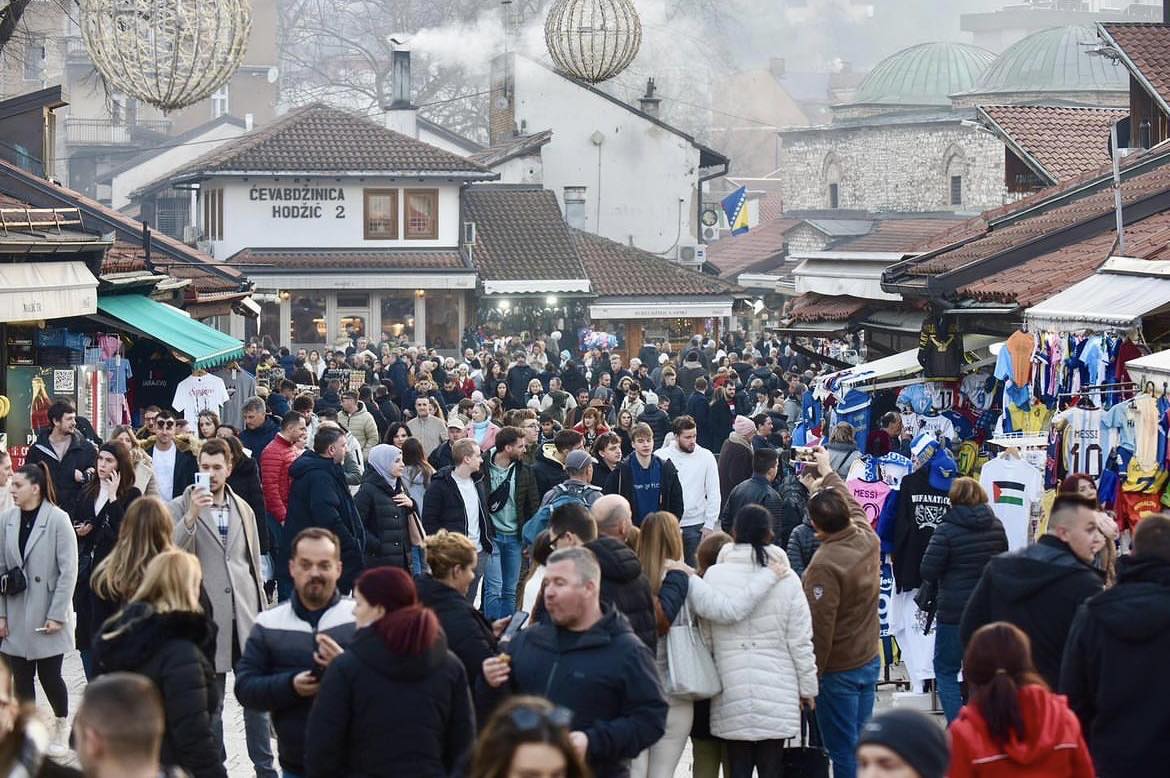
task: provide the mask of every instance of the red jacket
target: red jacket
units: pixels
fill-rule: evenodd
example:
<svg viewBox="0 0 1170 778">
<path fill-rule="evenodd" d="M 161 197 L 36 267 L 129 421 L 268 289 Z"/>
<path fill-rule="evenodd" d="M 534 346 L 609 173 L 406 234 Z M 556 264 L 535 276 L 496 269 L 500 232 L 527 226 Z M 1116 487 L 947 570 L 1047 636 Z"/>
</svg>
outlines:
<svg viewBox="0 0 1170 778">
<path fill-rule="evenodd" d="M 291 481 L 289 474 L 289 467 L 301 453 L 294 445 L 278 433 L 269 445 L 265 446 L 260 456 L 260 471 L 265 507 L 270 515 L 283 525 L 286 519 Z"/>
<path fill-rule="evenodd" d="M 1096 773 L 1077 718 L 1069 708 L 1065 697 L 1048 691 L 1039 686 L 1030 685 L 1020 689 L 1019 696 L 1026 736 L 1022 741 L 1014 737 L 1002 748 L 991 739 L 985 720 L 979 710 L 971 704 L 965 705 L 950 728 L 951 762 L 947 778 L 1093 778 Z"/>
</svg>

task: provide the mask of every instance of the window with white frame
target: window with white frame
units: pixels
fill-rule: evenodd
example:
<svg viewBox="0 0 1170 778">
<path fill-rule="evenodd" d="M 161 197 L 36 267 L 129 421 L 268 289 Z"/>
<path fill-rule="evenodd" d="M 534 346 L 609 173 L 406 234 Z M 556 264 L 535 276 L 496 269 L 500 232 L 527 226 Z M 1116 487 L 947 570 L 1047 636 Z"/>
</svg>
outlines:
<svg viewBox="0 0 1170 778">
<path fill-rule="evenodd" d="M 211 94 L 210 98 L 212 111 L 211 112 L 211 118 L 215 119 L 229 112 L 230 108 L 229 99 L 229 86 L 226 84 Z"/>
</svg>

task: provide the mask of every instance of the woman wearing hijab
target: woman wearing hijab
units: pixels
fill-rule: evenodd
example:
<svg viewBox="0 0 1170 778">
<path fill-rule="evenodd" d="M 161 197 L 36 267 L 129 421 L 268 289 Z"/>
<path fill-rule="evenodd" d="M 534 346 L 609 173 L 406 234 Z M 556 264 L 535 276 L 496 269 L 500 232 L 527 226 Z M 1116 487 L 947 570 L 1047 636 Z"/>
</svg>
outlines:
<svg viewBox="0 0 1170 778">
<path fill-rule="evenodd" d="M 387 444 L 380 444 L 371 449 L 366 470 L 355 500 L 356 509 L 368 536 L 366 547 L 366 569 L 388 565 L 411 571 L 411 521 L 417 522 L 417 508 L 401 480 L 404 465 L 400 448 Z M 421 542 L 422 534 L 417 534 L 417 542 Z"/>
</svg>

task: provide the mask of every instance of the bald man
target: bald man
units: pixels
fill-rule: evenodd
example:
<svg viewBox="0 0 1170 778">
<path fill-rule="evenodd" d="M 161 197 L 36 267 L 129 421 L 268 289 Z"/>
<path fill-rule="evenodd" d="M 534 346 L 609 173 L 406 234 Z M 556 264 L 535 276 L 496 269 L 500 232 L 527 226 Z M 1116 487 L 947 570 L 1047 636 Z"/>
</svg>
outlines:
<svg viewBox="0 0 1170 778">
<path fill-rule="evenodd" d="M 590 512 L 597 524 L 599 536 L 614 538 L 625 544 L 632 522 L 632 511 L 628 500 L 622 496 L 617 494 L 603 495 L 595 501 Z"/>
</svg>

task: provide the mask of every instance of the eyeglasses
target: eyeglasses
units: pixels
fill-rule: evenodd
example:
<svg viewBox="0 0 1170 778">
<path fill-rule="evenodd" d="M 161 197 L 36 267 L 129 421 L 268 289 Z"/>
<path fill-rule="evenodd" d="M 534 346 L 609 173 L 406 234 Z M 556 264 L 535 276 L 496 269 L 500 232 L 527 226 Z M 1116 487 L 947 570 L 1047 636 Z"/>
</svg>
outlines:
<svg viewBox="0 0 1170 778">
<path fill-rule="evenodd" d="M 156 421 L 155 426 L 160 428 L 164 428 L 168 429 L 176 426 L 176 422 L 173 420 L 164 420 L 162 421 Z"/>
<path fill-rule="evenodd" d="M 549 711 L 545 711 L 532 707 L 518 707 L 510 713 L 509 718 L 516 730 L 521 733 L 537 731 L 543 729 L 568 729 L 572 723 L 573 715 L 571 711 L 563 707 L 556 707 Z"/>
</svg>

